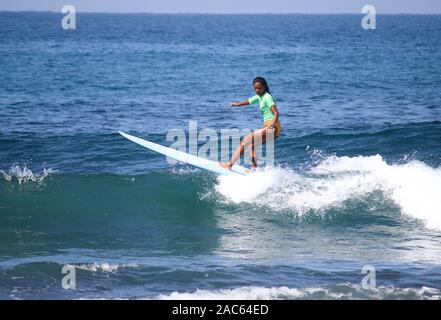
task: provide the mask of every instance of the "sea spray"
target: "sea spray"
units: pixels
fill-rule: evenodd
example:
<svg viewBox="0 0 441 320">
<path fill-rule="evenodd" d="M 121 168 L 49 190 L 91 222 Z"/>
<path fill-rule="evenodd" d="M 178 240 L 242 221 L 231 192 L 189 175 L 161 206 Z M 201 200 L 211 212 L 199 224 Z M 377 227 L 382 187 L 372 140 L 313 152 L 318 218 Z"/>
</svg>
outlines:
<svg viewBox="0 0 441 320">
<path fill-rule="evenodd" d="M 51 174 L 58 172 L 52 169 L 46 169 L 44 168 L 42 173 L 35 173 L 31 170 L 25 165 L 21 166 L 17 164 L 13 164 L 10 168 L 8 172 L 1 170 L 0 169 L 0 173 L 4 176 L 2 177 L 9 182 L 13 181 L 15 177 L 19 184 L 30 182 L 34 182 L 41 183 L 47 177 Z"/>
<path fill-rule="evenodd" d="M 215 190 L 225 198 L 234 203 L 244 202 L 267 206 L 276 211 L 290 210 L 299 215 L 314 211 L 322 211 L 341 206 L 345 201 L 356 198 L 362 198 L 375 191 L 380 191 L 402 209 L 402 213 L 424 221 L 429 228 L 441 229 L 441 169 L 430 167 L 421 162 L 413 161 L 403 164 L 387 164 L 379 154 L 374 156 L 344 157 L 330 156 L 314 167 L 305 172 L 295 172 L 291 169 L 277 168 L 269 168 L 265 170 L 260 170 L 245 177 L 223 176 L 219 177 Z"/>
</svg>

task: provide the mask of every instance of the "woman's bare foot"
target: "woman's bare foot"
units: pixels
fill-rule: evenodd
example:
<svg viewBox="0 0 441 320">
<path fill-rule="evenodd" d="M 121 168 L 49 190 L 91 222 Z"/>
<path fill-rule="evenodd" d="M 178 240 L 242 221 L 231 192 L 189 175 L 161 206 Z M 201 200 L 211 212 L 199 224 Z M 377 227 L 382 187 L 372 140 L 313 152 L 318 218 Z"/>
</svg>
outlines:
<svg viewBox="0 0 441 320">
<path fill-rule="evenodd" d="M 231 162 L 222 163 L 224 162 L 219 162 L 219 166 L 220 165 L 224 168 L 228 170 L 232 170 L 231 169 L 233 165 Z"/>
</svg>

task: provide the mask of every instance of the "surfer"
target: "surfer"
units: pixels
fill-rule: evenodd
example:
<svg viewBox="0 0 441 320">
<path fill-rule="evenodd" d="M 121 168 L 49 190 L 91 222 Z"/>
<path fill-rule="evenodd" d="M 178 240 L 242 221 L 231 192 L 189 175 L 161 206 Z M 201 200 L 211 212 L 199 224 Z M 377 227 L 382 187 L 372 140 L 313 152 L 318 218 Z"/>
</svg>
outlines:
<svg viewBox="0 0 441 320">
<path fill-rule="evenodd" d="M 266 81 L 263 77 L 256 77 L 253 81 L 253 85 L 256 95 L 242 102 L 236 102 L 231 104 L 230 107 L 239 107 L 259 103 L 261 113 L 263 117 L 263 127 L 246 136 L 241 142 L 233 154 L 229 162 L 224 163 L 220 162 L 220 165 L 226 169 L 230 170 L 231 168 L 244 152 L 246 147 L 250 147 L 251 165 L 253 168 L 257 167 L 256 154 L 256 147 L 261 144 L 265 144 L 267 140 L 273 138 L 275 139 L 279 137 L 282 128 L 279 119 L 279 113 L 274 99 L 270 92 L 269 87 Z"/>
</svg>

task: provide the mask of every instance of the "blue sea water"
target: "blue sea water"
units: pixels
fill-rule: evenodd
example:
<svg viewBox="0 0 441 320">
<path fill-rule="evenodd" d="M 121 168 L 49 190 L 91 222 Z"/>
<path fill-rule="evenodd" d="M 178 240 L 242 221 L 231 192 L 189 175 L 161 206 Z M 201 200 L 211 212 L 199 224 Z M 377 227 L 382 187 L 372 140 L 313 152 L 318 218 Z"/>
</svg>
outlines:
<svg viewBox="0 0 441 320">
<path fill-rule="evenodd" d="M 440 299 L 441 288 L 441 15 L 379 15 L 376 30 L 363 30 L 360 15 L 219 15 L 77 14 L 77 30 L 61 29 L 62 14 L 0 12 L 0 299 L 97 299 L 101 298 L 158 299 Z M 229 102 L 241 101 L 253 95 L 252 80 L 257 75 L 267 78 L 281 115 L 283 134 L 275 143 L 275 166 L 245 177 L 220 177 L 182 165 L 170 165 L 163 157 L 122 138 L 117 132 L 121 130 L 169 146 L 166 135 L 172 128 L 187 131 L 190 119 L 198 122 L 198 129 L 260 128 L 261 116 L 257 108 L 228 109 Z M 62 288 L 62 268 L 67 265 L 76 269 L 76 290 Z M 362 284 L 365 266 L 375 267 L 376 287 L 367 288 Z"/>
</svg>

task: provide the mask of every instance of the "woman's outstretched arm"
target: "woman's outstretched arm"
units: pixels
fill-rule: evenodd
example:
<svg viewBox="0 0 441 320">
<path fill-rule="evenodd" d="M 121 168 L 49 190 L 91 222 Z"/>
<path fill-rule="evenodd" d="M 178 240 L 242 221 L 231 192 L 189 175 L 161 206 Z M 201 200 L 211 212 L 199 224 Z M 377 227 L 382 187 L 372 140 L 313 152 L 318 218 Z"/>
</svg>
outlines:
<svg viewBox="0 0 441 320">
<path fill-rule="evenodd" d="M 250 104 L 248 100 L 244 100 L 246 101 L 238 102 L 234 102 L 230 104 L 230 107 L 234 107 L 245 106 Z"/>
</svg>

